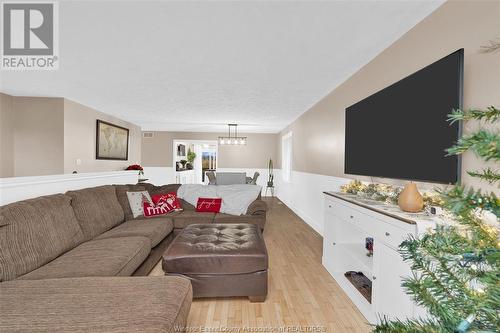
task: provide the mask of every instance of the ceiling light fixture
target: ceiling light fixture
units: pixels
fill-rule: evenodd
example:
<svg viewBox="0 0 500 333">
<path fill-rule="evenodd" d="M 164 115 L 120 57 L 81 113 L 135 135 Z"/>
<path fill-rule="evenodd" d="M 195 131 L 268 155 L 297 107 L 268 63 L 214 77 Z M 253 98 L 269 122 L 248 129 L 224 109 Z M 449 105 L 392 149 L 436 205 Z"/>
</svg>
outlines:
<svg viewBox="0 0 500 333">
<path fill-rule="evenodd" d="M 228 136 L 222 136 L 218 137 L 218 141 L 220 145 L 246 145 L 247 141 L 247 137 L 239 137 L 238 135 L 237 128 L 238 124 L 228 124 Z"/>
</svg>

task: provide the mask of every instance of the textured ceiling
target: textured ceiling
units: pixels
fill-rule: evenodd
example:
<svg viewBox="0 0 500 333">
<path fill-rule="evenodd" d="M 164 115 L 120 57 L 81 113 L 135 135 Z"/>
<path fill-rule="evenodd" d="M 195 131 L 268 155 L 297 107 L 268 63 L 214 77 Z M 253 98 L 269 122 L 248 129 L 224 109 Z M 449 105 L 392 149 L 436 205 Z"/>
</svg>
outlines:
<svg viewBox="0 0 500 333">
<path fill-rule="evenodd" d="M 251 1 L 225 2 L 135 2 L 60 1 L 60 69 L 56 71 L 0 72 L 1 91 L 14 95 L 43 96 L 62 96 L 139 125 L 148 130 L 213 131 L 226 130 L 226 123 L 238 123 L 241 132 L 277 132 L 295 119 L 439 6 L 442 1 L 380 1 L 284 2 L 280 1 L 258 2 Z"/>
</svg>

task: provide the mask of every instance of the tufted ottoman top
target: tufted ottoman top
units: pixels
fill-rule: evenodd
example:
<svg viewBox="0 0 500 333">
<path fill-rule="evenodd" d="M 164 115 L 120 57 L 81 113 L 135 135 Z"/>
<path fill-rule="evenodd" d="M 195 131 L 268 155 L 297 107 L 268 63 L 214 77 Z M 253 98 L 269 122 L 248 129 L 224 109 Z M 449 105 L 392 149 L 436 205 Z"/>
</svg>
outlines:
<svg viewBox="0 0 500 333">
<path fill-rule="evenodd" d="M 248 224 L 194 224 L 188 226 L 177 236 L 163 255 L 163 269 L 166 273 L 189 274 L 240 274 L 268 270 L 268 259 L 266 247 L 260 229 L 254 225 Z"/>
</svg>

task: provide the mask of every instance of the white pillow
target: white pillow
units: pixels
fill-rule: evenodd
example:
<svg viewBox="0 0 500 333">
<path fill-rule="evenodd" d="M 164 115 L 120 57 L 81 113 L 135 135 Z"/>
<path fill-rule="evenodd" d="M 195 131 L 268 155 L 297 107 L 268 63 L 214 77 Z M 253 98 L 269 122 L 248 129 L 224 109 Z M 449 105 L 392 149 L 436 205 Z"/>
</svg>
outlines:
<svg viewBox="0 0 500 333">
<path fill-rule="evenodd" d="M 152 200 L 148 192 L 146 191 L 137 191 L 135 192 L 126 192 L 131 210 L 132 210 L 133 216 L 135 218 L 144 215 L 143 205 L 143 201 L 146 200 L 151 204 L 152 204 Z"/>
</svg>

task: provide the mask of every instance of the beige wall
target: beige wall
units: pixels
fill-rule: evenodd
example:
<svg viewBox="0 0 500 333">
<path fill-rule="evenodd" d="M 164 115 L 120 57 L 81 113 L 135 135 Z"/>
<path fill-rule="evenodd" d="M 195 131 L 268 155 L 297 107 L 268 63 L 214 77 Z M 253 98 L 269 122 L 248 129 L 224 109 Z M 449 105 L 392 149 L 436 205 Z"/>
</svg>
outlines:
<svg viewBox="0 0 500 333">
<path fill-rule="evenodd" d="M 141 131 L 140 127 L 72 101 L 65 99 L 64 102 L 64 173 L 70 173 L 74 171 L 83 172 L 93 172 L 122 170 L 132 164 L 140 164 L 141 160 Z M 95 156 L 96 144 L 96 119 L 103 120 L 129 129 L 129 155 L 127 161 L 102 160 L 96 160 Z M 76 164 L 77 159 L 81 159 L 81 165 Z"/>
<path fill-rule="evenodd" d="M 63 98 L 31 97 L 13 97 L 14 123 L 14 177 L 25 176 L 41 175 L 62 174 L 64 169 L 63 160 L 64 147 Z"/>
<path fill-rule="evenodd" d="M 218 167 L 223 168 L 267 168 L 269 159 L 277 160 L 277 134 L 240 134 L 248 137 L 247 145 L 243 146 L 219 146 L 218 151 Z M 186 140 L 217 140 L 218 136 L 228 134 L 216 133 L 180 132 L 169 132 L 157 131 L 152 138 L 142 138 L 142 164 L 146 167 L 173 167 L 173 139 Z"/>
<path fill-rule="evenodd" d="M 1 151 L 0 177 L 51 175 L 56 174 L 70 173 L 74 171 L 83 172 L 93 172 L 123 170 L 128 165 L 141 162 L 141 131 L 140 127 L 66 99 L 62 98 L 30 97 L 18 97 L 0 93 L 1 139 L 0 145 Z M 96 124 L 97 118 L 129 129 L 130 138 L 129 145 L 129 159 L 125 161 L 95 160 Z M 81 165 L 76 166 L 76 159 L 81 159 Z"/>
<path fill-rule="evenodd" d="M 351 77 L 316 104 L 281 133 L 293 132 L 293 148 L 294 154 L 293 167 L 296 171 L 351 178 L 343 173 L 344 155 L 344 120 L 345 108 L 460 48 L 465 48 L 464 75 L 464 106 L 483 108 L 490 105 L 500 106 L 500 53 L 492 54 L 483 54 L 479 52 L 480 46 L 500 37 L 500 1 L 451 1 L 443 5 Z M 470 153 L 466 153 L 463 160 L 463 170 L 481 169 L 486 165 Z M 486 188 L 490 186 L 472 179 L 463 171 L 463 182 Z M 465 131 L 469 131 L 475 126 L 469 126 Z"/>
<path fill-rule="evenodd" d="M 14 132 L 12 124 L 13 124 L 13 100 L 12 96 L 0 93 L 0 178 L 5 177 L 10 177 L 14 176 Z"/>
</svg>

